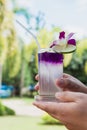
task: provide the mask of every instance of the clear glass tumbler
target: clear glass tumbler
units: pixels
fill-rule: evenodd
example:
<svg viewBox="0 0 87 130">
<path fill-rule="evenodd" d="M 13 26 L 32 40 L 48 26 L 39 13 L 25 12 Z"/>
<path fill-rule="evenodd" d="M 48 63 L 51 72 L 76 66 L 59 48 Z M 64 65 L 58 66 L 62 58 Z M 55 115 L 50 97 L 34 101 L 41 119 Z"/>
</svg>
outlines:
<svg viewBox="0 0 87 130">
<path fill-rule="evenodd" d="M 38 63 L 39 79 L 39 84 L 40 86 L 39 91 L 39 95 L 37 95 L 35 96 L 35 100 L 40 101 L 56 101 L 55 94 L 57 91 L 61 91 L 61 90 L 57 85 L 56 87 L 55 80 L 63 75 L 63 55 L 59 53 L 54 52 L 45 50 L 46 49 L 41 49 L 38 53 Z"/>
</svg>

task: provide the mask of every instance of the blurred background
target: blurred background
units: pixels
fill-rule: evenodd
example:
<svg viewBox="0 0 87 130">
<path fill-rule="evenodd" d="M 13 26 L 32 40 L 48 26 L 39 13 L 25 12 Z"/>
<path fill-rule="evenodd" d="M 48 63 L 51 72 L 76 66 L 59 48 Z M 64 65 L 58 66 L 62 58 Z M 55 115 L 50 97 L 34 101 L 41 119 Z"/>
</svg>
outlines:
<svg viewBox="0 0 87 130">
<path fill-rule="evenodd" d="M 43 112 L 37 109 L 32 106 L 33 98 L 37 93 L 34 89 L 34 85 L 36 84 L 35 76 L 38 72 L 38 62 L 37 55 L 38 49 L 35 40 L 15 21 L 17 20 L 21 22 L 28 29 L 36 35 L 40 44 L 42 48 L 48 47 L 52 40 L 53 40 L 57 37 L 59 32 L 64 30 L 67 34 L 71 32 L 75 32 L 75 37 L 77 41 L 77 48 L 76 52 L 64 55 L 64 72 L 68 73 L 73 75 L 87 85 L 87 28 L 87 22 L 86 24 L 87 19 L 86 15 L 87 11 L 87 0 L 81 0 L 54 0 L 53 1 L 47 0 L 15 0 L 0 0 L 0 96 L 1 100 L 0 109 L 0 115 L 7 115 L 9 110 L 11 114 L 16 115 L 16 116 L 0 118 L 3 130 L 7 130 L 7 128 L 12 130 L 22 128 L 19 123 L 23 122 L 23 129 L 28 130 L 26 129 L 32 128 L 33 130 L 33 126 L 38 129 L 46 129 L 50 128 L 51 129 L 50 125 L 46 126 L 39 124 L 38 123 L 41 118 L 39 117 L 43 115 Z M 58 129 L 59 126 L 61 130 L 65 130 L 64 126 L 60 125 L 55 125 L 54 130 Z M 30 120 L 32 115 L 32 123 L 36 125 L 29 125 Z M 44 118 L 46 122 L 49 117 L 47 114 Z M 13 122 L 8 123 L 7 120 L 11 119 Z M 56 122 L 52 118 L 50 123 Z M 5 126 L 4 123 L 7 123 Z M 34 113 L 33 115 L 30 113 Z M 37 115 L 36 117 L 36 113 L 38 113 Z M 24 124 L 24 120 L 26 120 L 25 122 Z M 13 128 L 13 124 L 15 124 Z M 5 106 L 1 105 L 4 104 Z"/>
</svg>

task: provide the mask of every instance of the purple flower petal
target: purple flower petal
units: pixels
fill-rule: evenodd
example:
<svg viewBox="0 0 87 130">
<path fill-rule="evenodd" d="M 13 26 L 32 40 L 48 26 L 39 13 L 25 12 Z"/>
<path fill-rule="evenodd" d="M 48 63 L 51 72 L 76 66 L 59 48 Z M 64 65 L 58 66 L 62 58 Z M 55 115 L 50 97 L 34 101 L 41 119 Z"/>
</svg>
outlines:
<svg viewBox="0 0 87 130">
<path fill-rule="evenodd" d="M 59 38 L 59 39 L 63 39 L 61 38 L 65 39 L 65 32 L 63 30 L 61 33 L 60 31 Z"/>
<path fill-rule="evenodd" d="M 71 33 L 67 36 L 68 38 L 69 40 L 74 34 L 75 33 Z"/>
<path fill-rule="evenodd" d="M 68 44 L 75 45 L 76 45 L 76 40 L 74 39 L 70 39 L 69 41 L 68 39 Z"/>
<path fill-rule="evenodd" d="M 50 48 L 51 48 L 56 45 L 58 41 L 56 40 L 54 41 L 53 42 L 50 46 Z"/>
</svg>

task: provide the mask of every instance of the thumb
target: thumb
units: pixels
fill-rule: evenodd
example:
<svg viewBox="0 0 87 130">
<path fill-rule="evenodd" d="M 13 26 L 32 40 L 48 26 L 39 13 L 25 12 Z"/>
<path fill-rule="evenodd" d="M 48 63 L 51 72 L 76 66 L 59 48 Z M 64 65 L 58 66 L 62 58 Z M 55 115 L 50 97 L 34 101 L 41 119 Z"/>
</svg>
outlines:
<svg viewBox="0 0 87 130">
<path fill-rule="evenodd" d="M 69 102 L 75 102 L 80 99 L 82 99 L 83 95 L 82 93 L 74 92 L 65 91 L 63 92 L 57 92 L 55 95 L 56 98 L 60 100 L 58 101 Z"/>
</svg>

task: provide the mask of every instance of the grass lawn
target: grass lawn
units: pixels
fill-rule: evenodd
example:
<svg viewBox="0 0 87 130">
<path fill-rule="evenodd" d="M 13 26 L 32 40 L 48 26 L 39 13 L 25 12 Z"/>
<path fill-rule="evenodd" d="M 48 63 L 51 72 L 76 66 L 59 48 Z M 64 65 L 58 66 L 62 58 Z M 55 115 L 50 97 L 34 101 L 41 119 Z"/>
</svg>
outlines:
<svg viewBox="0 0 87 130">
<path fill-rule="evenodd" d="M 0 128 L 3 130 L 67 130 L 64 126 L 60 125 L 44 125 L 43 126 L 42 121 L 40 117 L 36 117 L 22 116 L 3 116 L 5 117 L 0 117 Z"/>
</svg>

